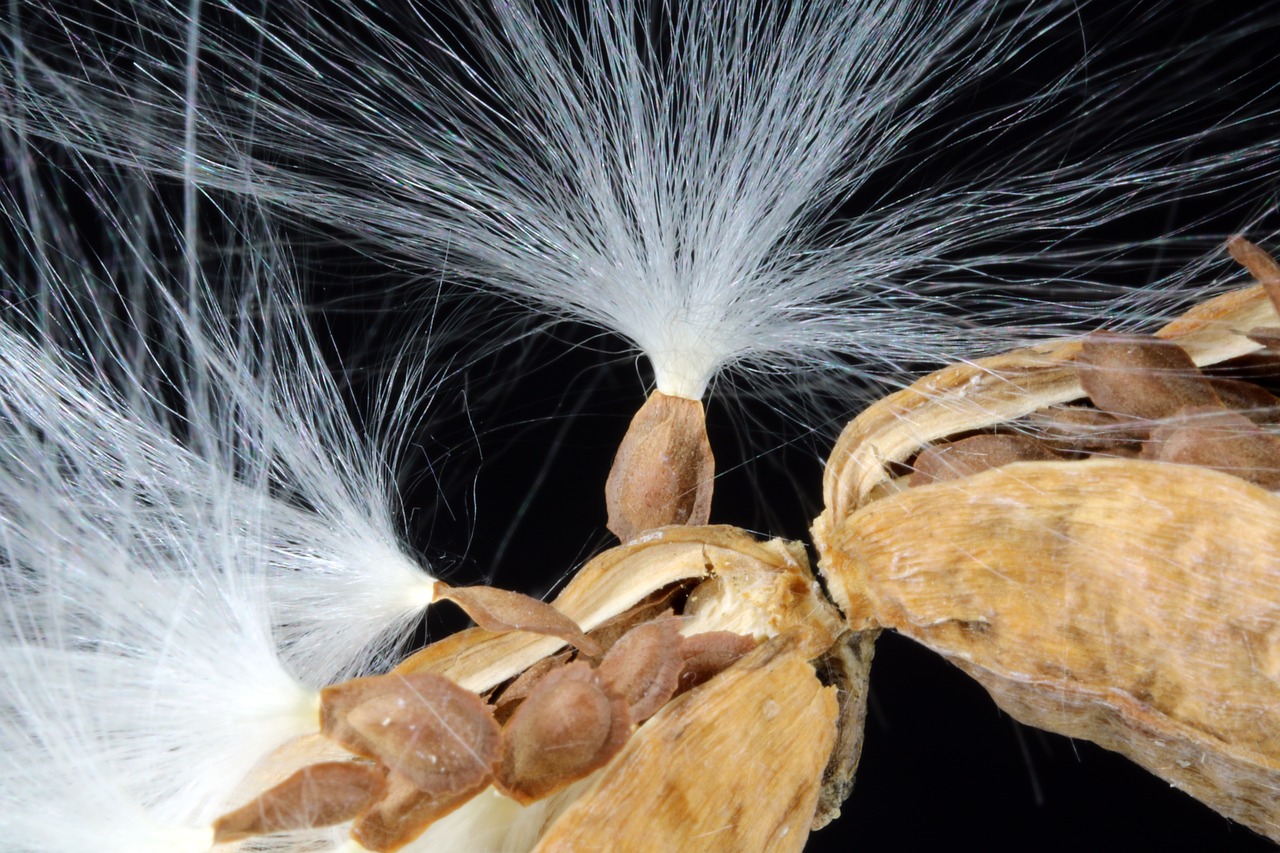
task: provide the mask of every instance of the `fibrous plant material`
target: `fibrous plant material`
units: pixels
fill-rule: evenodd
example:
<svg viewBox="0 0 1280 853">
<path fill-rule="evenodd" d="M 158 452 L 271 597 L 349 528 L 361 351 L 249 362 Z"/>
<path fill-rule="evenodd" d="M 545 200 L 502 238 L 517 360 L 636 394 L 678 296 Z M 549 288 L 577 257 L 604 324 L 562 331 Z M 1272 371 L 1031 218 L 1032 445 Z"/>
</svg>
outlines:
<svg viewBox="0 0 1280 853">
<path fill-rule="evenodd" d="M 637 852 L 652 849 L 655 838 L 681 848 L 711 851 L 798 851 L 804 848 L 817 806 L 823 770 L 836 742 L 837 704 L 834 687 L 823 687 L 794 641 L 785 636 L 766 643 L 716 679 L 664 708 L 604 771 L 549 830 L 534 850 L 546 852 L 604 848 Z M 745 791 L 768 792 L 768 797 L 743 797 Z"/>
<path fill-rule="evenodd" d="M 944 655 L 983 684 L 1000 706 L 1022 721 L 1115 749 L 1229 817 L 1280 841 L 1280 717 L 1280 683 L 1275 664 L 1280 633 L 1280 499 L 1262 487 L 1280 485 L 1280 441 L 1253 420 L 1230 410 L 1200 368 L 1259 349 L 1243 331 L 1275 322 L 1276 309 L 1260 286 L 1214 299 L 1162 330 L 1158 339 L 1107 336 L 1004 356 L 938 373 L 869 409 L 848 428 L 828 467 L 828 509 L 814 527 L 833 598 L 855 630 L 894 628 Z M 991 465 L 962 467 L 950 478 L 929 477 L 892 487 L 887 462 L 924 457 L 930 473 L 943 460 L 925 444 L 978 426 L 1012 431 L 1053 422 L 1018 418 L 1083 394 L 1124 428 L 1112 441 L 1140 446 L 1133 456 L 1103 445 L 1045 462 L 1029 451 L 990 456 Z M 1248 401 L 1269 396 L 1259 390 L 1233 398 Z M 1036 439 L 1013 431 L 1019 447 Z M 896 428 L 882 416 L 895 407 Z"/>
<path fill-rule="evenodd" d="M 984 685 L 1001 708 L 1026 723 L 1115 749 L 1218 811 L 1280 841 L 1280 672 L 1280 575 L 1275 556 L 1280 545 L 1280 498 L 1235 477 L 1195 467 L 1126 460 L 1021 463 L 874 501 L 839 524 L 827 553 L 826 571 L 854 627 L 891 627 L 943 654 Z"/>
</svg>

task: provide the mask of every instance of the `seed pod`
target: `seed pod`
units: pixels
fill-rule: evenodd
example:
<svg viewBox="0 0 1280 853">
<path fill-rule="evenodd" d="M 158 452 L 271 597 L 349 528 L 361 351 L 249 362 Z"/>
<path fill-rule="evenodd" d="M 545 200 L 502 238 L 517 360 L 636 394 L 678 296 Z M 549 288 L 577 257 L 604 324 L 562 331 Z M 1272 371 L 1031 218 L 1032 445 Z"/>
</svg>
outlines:
<svg viewBox="0 0 1280 853">
<path fill-rule="evenodd" d="M 1234 477 L 1201 468 L 1127 460 L 1056 463 L 1022 463 L 874 501 L 838 524 L 824 558 L 832 592 L 853 626 L 894 628 L 938 651 L 982 683 L 1001 707 L 1026 723 L 1113 748 L 1227 816 L 1280 841 L 1280 650 L 1280 498 Z"/>
<path fill-rule="evenodd" d="M 496 622 L 514 630 L 472 629 L 429 646 L 387 675 L 354 680 L 322 690 L 320 714 L 326 741 L 373 760 L 386 776 L 386 791 L 353 822 L 352 836 L 365 850 L 396 851 L 411 843 L 451 850 L 478 826 L 504 850 L 565 849 L 569 839 L 606 837 L 609 849 L 787 850 L 802 847 L 810 827 L 830 820 L 849 790 L 861 746 L 871 634 L 860 637 L 862 654 L 849 657 L 841 619 L 811 575 L 802 545 L 759 540 L 729 527 L 674 527 L 656 531 L 590 561 L 553 602 L 556 612 L 588 632 L 604 625 L 609 647 L 597 669 L 566 647 L 566 638 L 513 629 L 529 625 L 494 594 L 481 603 L 498 601 Z M 494 709 L 476 694 L 495 695 L 500 706 L 511 692 L 495 767 L 488 760 Z M 769 786 L 769 803 L 742 809 L 742 785 Z M 722 839 L 704 837 L 717 815 L 732 814 L 736 825 Z M 421 695 L 444 711 L 434 722 L 416 711 Z M 627 813 L 625 822 L 598 823 L 601 808 Z M 649 806 L 665 802 L 666 814 L 655 819 Z M 699 813 L 693 822 L 680 817 L 686 807 Z M 467 733 L 452 740 L 438 728 Z M 470 762 L 464 744 L 479 744 Z"/>
<path fill-rule="evenodd" d="M 801 628 L 815 658 L 826 651 L 842 629 L 839 616 L 823 596 L 811 572 L 803 545 L 775 540 L 760 542 L 742 530 L 725 526 L 673 527 L 651 532 L 635 541 L 606 551 L 586 564 L 551 604 L 587 632 L 625 612 L 655 592 L 683 582 L 719 580 L 699 593 L 703 616 L 683 629 L 690 634 L 723 629 L 750 636 L 772 636 L 791 628 Z M 441 640 L 407 658 L 395 671 L 403 673 L 427 671 L 439 674 L 474 692 L 484 693 L 564 647 L 564 640 L 521 632 L 508 633 L 471 629 Z M 731 596 L 738 604 L 728 605 Z"/>
<path fill-rule="evenodd" d="M 1080 340 L 1054 342 L 968 363 L 949 366 L 870 406 L 844 429 L 831 454 L 824 473 L 824 511 L 811 530 L 820 552 L 833 525 L 871 499 L 889 482 L 891 465 L 905 462 L 930 443 L 974 430 L 989 428 L 1085 396 L 1074 361 L 1083 349 Z M 1196 365 L 1213 364 L 1263 349 L 1261 344 L 1240 333 L 1258 326 L 1276 325 L 1277 313 L 1260 285 L 1224 294 L 1202 303 L 1156 333 L 1157 338 L 1176 341 Z"/>
<path fill-rule="evenodd" d="M 1078 427 L 1111 431 L 1113 421 L 1082 414 L 1054 434 L 1061 405 L 1085 396 L 1080 377 L 1108 360 L 1094 357 L 1083 372 L 1076 369 L 1085 347 L 1068 340 L 944 369 L 875 404 L 847 427 L 829 461 L 825 479 L 826 509 L 812 529 L 830 591 L 856 631 L 890 627 L 929 645 L 980 681 L 1004 709 L 1025 722 L 1115 749 L 1233 819 L 1280 841 L 1280 591 L 1280 499 L 1242 479 L 1204 467 L 1274 469 L 1271 438 L 1245 418 L 1222 407 L 1258 393 L 1198 378 L 1178 351 L 1141 345 L 1138 356 L 1163 355 L 1178 361 L 1173 392 L 1158 388 L 1140 402 L 1152 411 L 1125 412 L 1124 417 L 1168 417 L 1165 423 L 1138 420 L 1133 435 L 1118 434 L 1110 447 L 1069 434 Z M 1095 447 L 1120 455 L 1136 437 L 1149 445 L 1147 452 L 1197 466 L 1140 460 L 1019 462 L 952 481 L 908 489 L 893 481 L 894 469 L 930 443 L 979 429 L 1027 429 L 1048 423 L 1050 439 L 1077 451 Z M 1157 333 L 1197 365 L 1216 364 L 1260 349 L 1244 331 L 1276 324 L 1276 310 L 1261 286 L 1212 298 Z M 1229 418 L 1232 431 L 1216 450 L 1191 440 L 1197 409 L 1178 408 L 1184 392 L 1208 398 L 1215 422 Z M 1125 388 L 1098 371 L 1100 393 L 1122 399 Z M 1151 376 L 1157 386 L 1171 375 Z"/>
</svg>

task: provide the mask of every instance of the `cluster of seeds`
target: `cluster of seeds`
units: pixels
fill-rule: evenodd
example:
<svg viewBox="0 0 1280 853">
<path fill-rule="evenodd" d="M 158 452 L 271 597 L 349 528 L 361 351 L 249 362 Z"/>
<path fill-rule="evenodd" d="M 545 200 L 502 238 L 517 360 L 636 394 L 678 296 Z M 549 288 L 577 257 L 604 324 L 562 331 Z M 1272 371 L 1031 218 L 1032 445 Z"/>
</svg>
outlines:
<svg viewBox="0 0 1280 853">
<path fill-rule="evenodd" d="M 968 476 L 1010 463 L 1109 457 L 1201 466 L 1229 473 L 1271 490 L 1280 489 L 1280 438 L 1274 431 L 1280 420 L 1280 401 L 1270 389 L 1280 377 L 1280 358 L 1270 349 L 1280 342 L 1280 329 L 1261 327 L 1246 332 L 1270 351 L 1237 358 L 1202 370 L 1177 342 L 1149 336 L 1096 333 L 1086 338 L 1073 362 L 1089 405 L 1053 405 L 1014 422 L 998 425 L 995 432 L 935 443 L 921 451 L 912 463 L 911 487 Z M 1260 281 L 1273 304 L 1280 313 L 1280 265 L 1259 248 L 1237 236 L 1229 245 L 1234 256 Z"/>
<path fill-rule="evenodd" d="M 395 851 L 414 840 L 431 825 L 489 787 L 525 805 L 552 795 L 603 766 L 623 748 L 635 729 L 675 697 L 707 681 L 755 647 L 756 640 L 727 631 L 681 636 L 682 621 L 670 608 L 681 587 L 665 590 L 587 634 L 552 606 L 520 594 L 489 588 L 453 588 L 441 584 L 436 597 L 460 604 L 482 628 L 493 631 L 522 631 L 565 639 L 573 648 L 542 660 L 484 698 L 437 673 L 397 672 L 344 682 L 321 692 L 321 733 L 358 759 L 310 764 L 215 824 L 216 840 L 228 842 L 260 835 L 354 821 L 351 836 L 369 851 Z"/>
</svg>

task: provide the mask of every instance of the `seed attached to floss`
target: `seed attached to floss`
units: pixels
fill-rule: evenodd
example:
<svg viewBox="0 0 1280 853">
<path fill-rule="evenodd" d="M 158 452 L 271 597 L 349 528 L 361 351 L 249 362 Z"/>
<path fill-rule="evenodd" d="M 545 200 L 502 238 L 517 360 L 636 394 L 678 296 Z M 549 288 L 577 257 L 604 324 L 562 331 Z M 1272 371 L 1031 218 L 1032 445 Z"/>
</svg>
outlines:
<svg viewBox="0 0 1280 853">
<path fill-rule="evenodd" d="M 700 401 L 667 395 L 655 390 L 634 417 L 616 455 L 606 483 L 607 526 L 624 544 L 643 531 L 671 525 L 702 525 L 708 522 L 714 482 L 715 464 L 706 428 L 704 407 Z"/>
<path fill-rule="evenodd" d="M 215 844 L 224 844 L 266 834 L 336 825 L 357 817 L 382 797 L 387 787 L 386 769 L 361 762 L 337 761 L 306 766 L 242 807 L 218 818 L 213 825 Z"/>
<path fill-rule="evenodd" d="M 1024 723 L 1094 742 L 1121 753 L 1221 813 L 1280 842 L 1280 717 L 1280 642 L 1280 577 L 1275 556 L 1280 547 L 1280 505 L 1267 488 L 1280 483 L 1280 438 L 1265 428 L 1274 416 L 1274 395 L 1254 383 L 1204 374 L 1201 366 L 1223 364 L 1274 379 L 1274 371 L 1247 358 L 1258 349 L 1243 330 L 1274 327 L 1280 292 L 1280 266 L 1255 246 L 1237 238 L 1231 249 L 1260 281 L 1277 284 L 1228 293 L 1197 306 L 1150 338 L 1101 334 L 980 361 L 975 370 L 947 367 L 869 409 L 847 428 L 827 467 L 827 509 L 813 527 L 829 589 L 854 629 L 892 628 L 940 653 L 983 684 L 999 706 Z M 1071 457 L 1056 461 L 1022 461 L 919 489 L 902 487 L 888 463 L 910 460 L 926 443 L 976 429 L 1039 431 Z M 1012 401 L 1003 376 L 1016 375 L 1026 392 Z M 1083 459 L 1094 449 L 1132 459 Z M 1083 408 L 1083 393 L 1098 409 Z"/>
<path fill-rule="evenodd" d="M 598 657 L 604 652 L 598 642 L 586 635 L 576 623 L 549 604 L 519 593 L 490 587 L 451 587 L 437 580 L 435 587 L 436 600 L 448 600 L 457 604 L 482 628 L 492 631 L 524 631 L 558 637 L 591 657 Z"/>
<path fill-rule="evenodd" d="M 349 713 L 347 722 L 377 759 L 392 770 L 406 777 L 420 790 L 432 796 L 442 796 L 468 790 L 487 782 L 492 775 L 498 754 L 499 729 L 490 709 L 479 697 L 439 676 L 424 673 L 396 678 L 401 688 L 364 702 Z"/>
</svg>

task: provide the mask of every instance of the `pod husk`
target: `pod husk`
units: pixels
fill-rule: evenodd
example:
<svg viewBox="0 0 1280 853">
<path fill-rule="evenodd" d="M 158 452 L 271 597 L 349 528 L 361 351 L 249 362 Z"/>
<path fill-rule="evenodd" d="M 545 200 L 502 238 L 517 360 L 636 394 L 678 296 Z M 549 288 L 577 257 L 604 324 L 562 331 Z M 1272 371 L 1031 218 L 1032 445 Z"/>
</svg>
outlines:
<svg viewBox="0 0 1280 853">
<path fill-rule="evenodd" d="M 1280 497 L 1232 476 L 1204 469 L 1131 460 L 1017 464 L 965 479 L 919 488 L 871 503 L 839 524 L 827 559 L 832 592 L 854 626 L 891 627 L 944 655 L 982 683 L 1001 707 L 1023 722 L 1115 749 L 1225 815 L 1280 841 Z M 921 519 L 928 519 L 928 535 L 921 535 Z"/>
<path fill-rule="evenodd" d="M 803 849 L 817 807 L 823 770 L 835 744 L 838 707 L 835 688 L 822 686 L 804 655 L 804 643 L 793 633 L 762 645 L 712 681 L 674 700 L 649 721 L 548 831 L 534 850 L 539 853 L 587 850 L 637 851 L 698 850 L 707 853 L 786 853 Z"/>
</svg>

